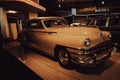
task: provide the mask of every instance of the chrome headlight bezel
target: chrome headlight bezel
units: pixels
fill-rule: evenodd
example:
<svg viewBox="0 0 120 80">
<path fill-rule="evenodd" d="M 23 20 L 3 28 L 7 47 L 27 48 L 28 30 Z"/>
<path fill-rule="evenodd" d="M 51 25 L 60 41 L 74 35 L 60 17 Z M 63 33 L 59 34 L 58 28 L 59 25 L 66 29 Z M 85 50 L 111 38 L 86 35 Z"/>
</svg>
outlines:
<svg viewBox="0 0 120 80">
<path fill-rule="evenodd" d="M 110 39 L 112 37 L 110 33 L 108 36 Z"/>
<path fill-rule="evenodd" d="M 85 47 L 86 46 L 90 46 L 91 44 L 91 40 L 88 38 L 86 38 L 84 42 Z"/>
</svg>

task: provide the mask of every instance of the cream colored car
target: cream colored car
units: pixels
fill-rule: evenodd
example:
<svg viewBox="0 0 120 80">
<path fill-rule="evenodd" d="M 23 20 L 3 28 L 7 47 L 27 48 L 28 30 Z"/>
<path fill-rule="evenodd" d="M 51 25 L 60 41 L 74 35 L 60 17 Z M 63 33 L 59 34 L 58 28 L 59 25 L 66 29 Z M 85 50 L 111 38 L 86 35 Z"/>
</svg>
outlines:
<svg viewBox="0 0 120 80">
<path fill-rule="evenodd" d="M 19 40 L 23 43 L 21 44 L 27 44 L 27 46 L 31 46 L 41 51 L 44 51 L 46 55 L 47 54 L 49 54 L 51 56 L 55 57 L 61 66 L 66 67 L 70 66 L 71 63 L 74 63 L 78 65 L 83 66 L 91 67 L 95 66 L 100 63 L 106 60 L 111 56 L 111 52 L 113 52 L 112 43 L 111 45 L 110 38 L 110 34 L 107 32 L 101 32 L 98 28 L 88 27 L 77 27 L 69 26 L 66 22 L 64 18 L 58 17 L 39 17 L 27 21 L 27 23 L 23 31 L 19 36 Z"/>
</svg>

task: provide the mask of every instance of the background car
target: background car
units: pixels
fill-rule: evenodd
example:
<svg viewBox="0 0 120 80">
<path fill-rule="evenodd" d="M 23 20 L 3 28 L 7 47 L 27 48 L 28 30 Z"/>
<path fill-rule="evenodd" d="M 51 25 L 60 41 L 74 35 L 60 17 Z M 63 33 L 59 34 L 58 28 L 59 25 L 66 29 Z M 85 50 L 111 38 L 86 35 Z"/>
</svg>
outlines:
<svg viewBox="0 0 120 80">
<path fill-rule="evenodd" d="M 98 27 L 99 29 L 103 31 L 107 31 L 111 33 L 111 41 L 116 44 L 117 42 L 117 46 L 120 46 L 120 37 L 119 39 L 120 33 L 120 17 L 118 16 L 114 16 L 116 17 L 108 17 L 104 18 L 106 17 L 102 18 L 99 18 L 94 20 L 89 23 L 89 25 L 93 25 Z"/>
<path fill-rule="evenodd" d="M 73 22 L 75 23 L 71 23 L 70 26 L 74 26 L 78 27 L 81 26 L 85 26 L 86 24 L 84 21 L 83 23 L 77 22 Z"/>
</svg>

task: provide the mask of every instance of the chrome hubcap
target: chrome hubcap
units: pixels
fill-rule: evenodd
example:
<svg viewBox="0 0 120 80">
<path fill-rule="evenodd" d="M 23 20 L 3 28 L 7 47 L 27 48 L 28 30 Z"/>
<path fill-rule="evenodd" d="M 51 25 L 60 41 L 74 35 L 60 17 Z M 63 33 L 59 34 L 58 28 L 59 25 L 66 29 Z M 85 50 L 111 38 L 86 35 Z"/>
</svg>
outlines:
<svg viewBox="0 0 120 80">
<path fill-rule="evenodd" d="M 68 53 L 67 52 L 62 50 L 62 51 L 59 52 L 59 56 L 58 56 L 61 63 L 65 65 L 67 65 L 69 61 Z"/>
</svg>

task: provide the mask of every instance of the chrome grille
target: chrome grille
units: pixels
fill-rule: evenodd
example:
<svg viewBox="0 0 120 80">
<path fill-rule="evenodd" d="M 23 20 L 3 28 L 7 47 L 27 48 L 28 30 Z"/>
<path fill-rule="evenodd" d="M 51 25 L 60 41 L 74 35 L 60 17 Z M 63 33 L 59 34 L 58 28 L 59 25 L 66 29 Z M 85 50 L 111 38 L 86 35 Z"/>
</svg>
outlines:
<svg viewBox="0 0 120 80">
<path fill-rule="evenodd" d="M 91 56 L 97 55 L 98 56 L 102 54 L 103 52 L 103 54 L 107 53 L 107 51 L 111 48 L 111 44 L 112 45 L 110 41 L 106 41 L 104 42 L 99 44 L 94 47 L 93 47 L 89 49 L 85 50 L 88 54 L 89 55 L 93 55 Z"/>
</svg>

